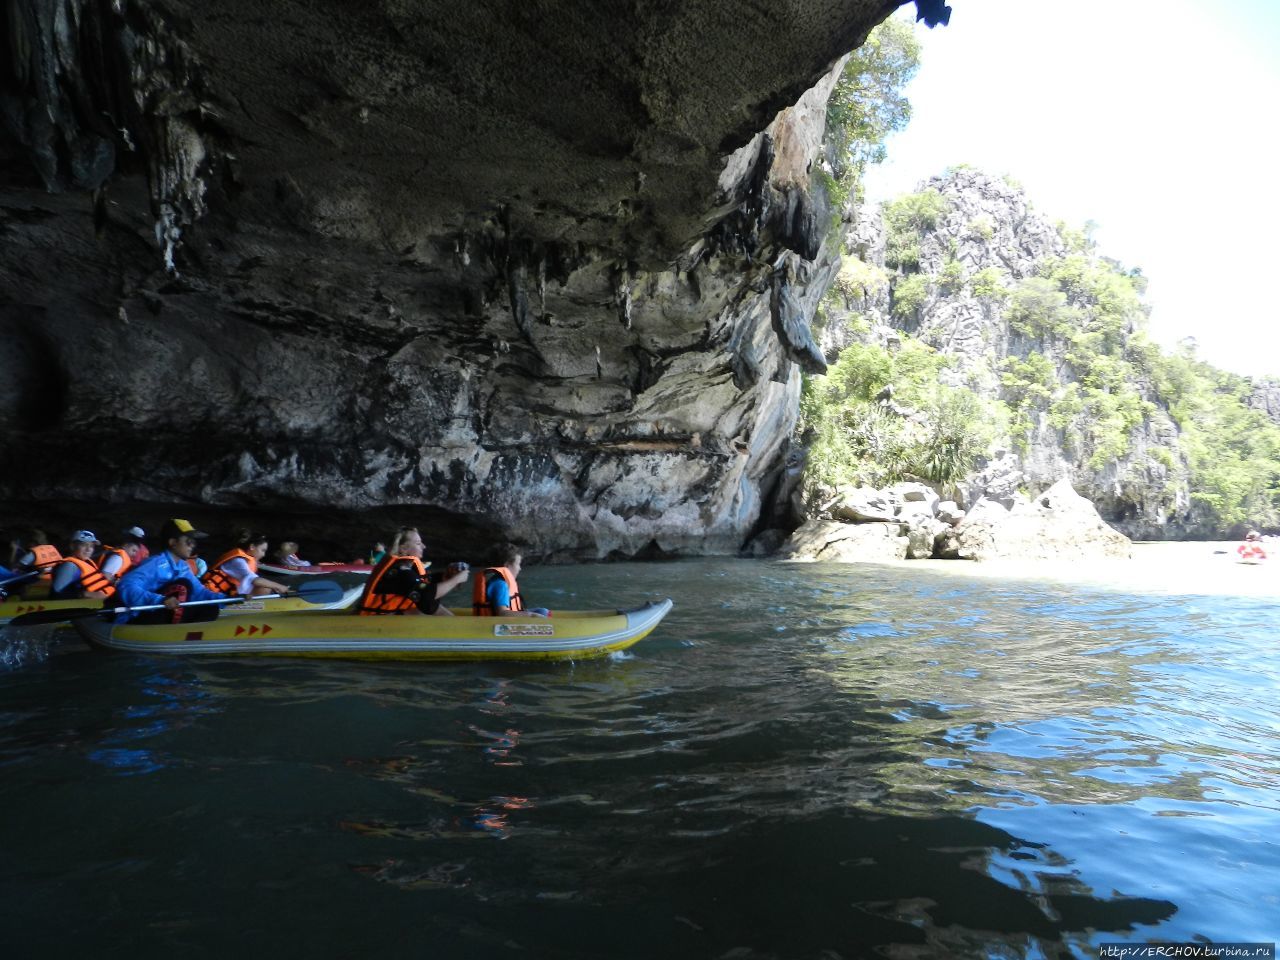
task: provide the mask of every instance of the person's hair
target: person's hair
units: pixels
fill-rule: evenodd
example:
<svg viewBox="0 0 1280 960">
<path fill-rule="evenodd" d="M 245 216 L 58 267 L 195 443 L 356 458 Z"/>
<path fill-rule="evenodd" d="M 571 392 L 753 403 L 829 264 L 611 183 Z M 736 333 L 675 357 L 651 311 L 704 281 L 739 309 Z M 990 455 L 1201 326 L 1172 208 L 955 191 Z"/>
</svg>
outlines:
<svg viewBox="0 0 1280 960">
<path fill-rule="evenodd" d="M 402 526 L 398 530 L 392 537 L 390 541 L 389 553 L 396 556 L 401 555 L 404 544 L 410 534 L 414 534 L 418 533 L 418 528 L 410 526 Z"/>
<path fill-rule="evenodd" d="M 523 552 L 521 548 L 510 542 L 499 545 L 496 552 L 497 562 L 499 566 L 509 567 L 518 558 L 522 558 Z"/>
<path fill-rule="evenodd" d="M 268 537 L 263 533 L 252 531 L 248 528 L 243 527 L 235 529 L 235 540 L 238 546 L 243 549 L 262 543 L 268 542 Z"/>
</svg>

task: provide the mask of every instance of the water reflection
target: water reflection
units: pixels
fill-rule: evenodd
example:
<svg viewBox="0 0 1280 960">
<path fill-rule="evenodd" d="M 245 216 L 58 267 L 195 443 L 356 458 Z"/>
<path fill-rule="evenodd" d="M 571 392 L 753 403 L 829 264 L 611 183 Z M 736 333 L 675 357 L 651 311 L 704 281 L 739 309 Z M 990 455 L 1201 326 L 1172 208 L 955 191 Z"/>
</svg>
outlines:
<svg viewBox="0 0 1280 960">
<path fill-rule="evenodd" d="M 0 673 L 30 668 L 47 662 L 51 654 L 59 633 L 58 626 L 11 628 L 7 626 L 0 626 Z"/>
</svg>

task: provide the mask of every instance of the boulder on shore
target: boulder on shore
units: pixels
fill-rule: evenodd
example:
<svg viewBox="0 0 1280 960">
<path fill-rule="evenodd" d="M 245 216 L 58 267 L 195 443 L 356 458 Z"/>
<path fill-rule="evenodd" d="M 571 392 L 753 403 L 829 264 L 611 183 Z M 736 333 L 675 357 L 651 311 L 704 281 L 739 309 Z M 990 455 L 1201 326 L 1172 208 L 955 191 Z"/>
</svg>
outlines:
<svg viewBox="0 0 1280 960">
<path fill-rule="evenodd" d="M 856 524 L 827 520 L 810 520 L 797 529 L 781 549 L 781 555 L 793 559 L 841 562 L 881 562 L 905 559 L 909 543 L 899 523 L 862 523 Z"/>
<path fill-rule="evenodd" d="M 889 498 L 881 491 L 867 487 L 846 486 L 839 490 L 838 497 L 830 512 L 835 519 L 852 522 L 874 522 L 891 521 L 895 519 L 893 505 Z"/>
<path fill-rule="evenodd" d="M 957 528 L 959 556 L 964 559 L 983 560 L 1064 560 L 1125 559 L 1131 556 L 1131 541 L 1104 522 L 1091 502 L 1077 494 L 1065 477 L 1031 501 L 1017 502 L 1011 511 L 990 500 L 979 500 Z"/>
</svg>

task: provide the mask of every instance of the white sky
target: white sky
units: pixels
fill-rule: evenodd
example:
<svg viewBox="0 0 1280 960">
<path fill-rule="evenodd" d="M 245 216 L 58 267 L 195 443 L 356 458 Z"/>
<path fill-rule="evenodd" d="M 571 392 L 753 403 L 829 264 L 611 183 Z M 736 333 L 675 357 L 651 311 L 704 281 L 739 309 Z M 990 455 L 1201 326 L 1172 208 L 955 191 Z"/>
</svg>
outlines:
<svg viewBox="0 0 1280 960">
<path fill-rule="evenodd" d="M 879 201 L 913 189 L 923 180 L 961 162 L 1020 181 L 1035 209 L 1078 228 L 1093 219 L 1098 250 L 1147 274 L 1152 336 L 1168 348 L 1187 335 L 1197 338 L 1199 358 L 1236 373 L 1280 375 L 1280 316 L 1273 279 L 1280 261 L 1280 0 L 953 0 L 950 26 L 916 29 L 922 43 L 921 70 L 906 91 L 915 111 L 908 128 L 888 141 L 889 160 L 868 174 L 867 195 Z M 913 3 L 898 14 L 914 17 Z"/>
</svg>

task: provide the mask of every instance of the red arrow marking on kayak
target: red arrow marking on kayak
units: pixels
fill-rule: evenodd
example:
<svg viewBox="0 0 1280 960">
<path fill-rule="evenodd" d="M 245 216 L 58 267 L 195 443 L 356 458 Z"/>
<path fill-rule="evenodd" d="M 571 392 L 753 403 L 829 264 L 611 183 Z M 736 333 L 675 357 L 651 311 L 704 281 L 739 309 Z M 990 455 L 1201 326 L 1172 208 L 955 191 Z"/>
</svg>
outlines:
<svg viewBox="0 0 1280 960">
<path fill-rule="evenodd" d="M 263 635 L 264 635 L 272 630 L 272 627 L 269 625 L 263 625 L 261 631 Z"/>
<path fill-rule="evenodd" d="M 249 635 L 252 636 L 258 632 L 258 628 L 256 625 L 252 625 L 248 631 Z"/>
<path fill-rule="evenodd" d="M 234 636 L 240 636 L 244 631 L 244 627 L 238 624 L 234 632 Z"/>
</svg>

